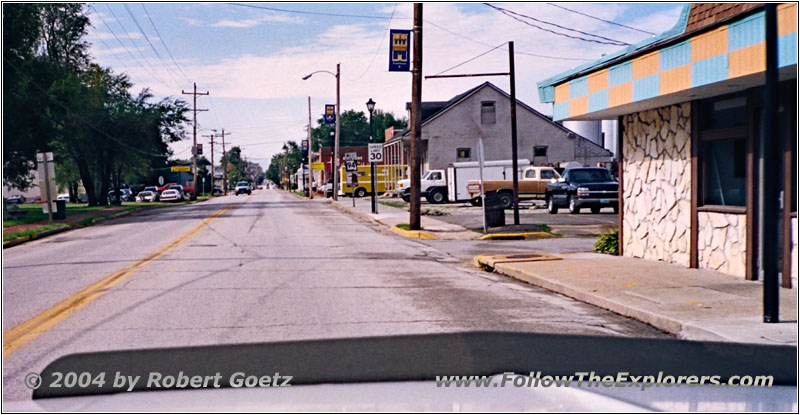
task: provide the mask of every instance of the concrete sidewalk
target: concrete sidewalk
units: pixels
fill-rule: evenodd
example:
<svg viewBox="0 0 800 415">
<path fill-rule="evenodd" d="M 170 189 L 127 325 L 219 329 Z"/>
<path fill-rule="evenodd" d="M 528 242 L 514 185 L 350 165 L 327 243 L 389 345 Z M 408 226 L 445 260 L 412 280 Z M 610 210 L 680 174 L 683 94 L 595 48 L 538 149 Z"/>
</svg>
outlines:
<svg viewBox="0 0 800 415">
<path fill-rule="evenodd" d="M 378 203 L 378 214 L 371 214 L 371 199 L 368 197 L 355 199 L 355 208 L 353 205 L 353 198 L 340 197 L 337 202 L 329 199 L 333 206 L 343 211 L 357 216 L 369 221 L 374 221 L 391 227 L 395 227 L 399 224 L 407 224 L 409 221 L 409 211 Z M 421 218 L 421 224 L 426 234 L 432 235 L 435 239 L 450 240 L 463 240 L 478 239 L 482 234 L 470 230 L 458 225 L 445 222 L 432 217 L 423 215 Z"/>
<path fill-rule="evenodd" d="M 587 253 L 556 255 L 562 259 L 545 258 L 529 261 L 519 258 L 506 259 L 495 256 L 480 256 L 475 258 L 475 262 L 490 266 L 494 271 L 647 323 L 684 339 L 794 345 L 798 344 L 797 303 L 797 289 L 780 289 L 780 323 L 770 324 L 762 323 L 762 284 L 708 270 L 691 269 L 668 263 L 608 255 Z"/>
</svg>

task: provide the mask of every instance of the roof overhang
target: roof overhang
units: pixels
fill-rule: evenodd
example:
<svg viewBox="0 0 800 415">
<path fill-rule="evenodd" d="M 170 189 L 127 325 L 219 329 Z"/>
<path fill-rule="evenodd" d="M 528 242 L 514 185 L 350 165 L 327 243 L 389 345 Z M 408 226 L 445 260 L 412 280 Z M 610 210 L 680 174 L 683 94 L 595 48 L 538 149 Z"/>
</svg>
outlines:
<svg viewBox="0 0 800 415">
<path fill-rule="evenodd" d="M 635 45 L 609 57 L 539 83 L 540 101 L 554 103 L 553 120 L 584 120 L 609 119 L 621 115 L 659 107 L 743 90 L 764 83 L 765 59 L 764 9 L 740 15 L 723 23 L 686 36 L 673 34 L 681 24 L 685 25 L 687 8 L 681 18 L 669 37 L 659 36 L 660 40 L 648 41 L 646 45 Z M 781 79 L 797 79 L 797 3 L 785 3 L 778 6 L 778 59 Z"/>
</svg>

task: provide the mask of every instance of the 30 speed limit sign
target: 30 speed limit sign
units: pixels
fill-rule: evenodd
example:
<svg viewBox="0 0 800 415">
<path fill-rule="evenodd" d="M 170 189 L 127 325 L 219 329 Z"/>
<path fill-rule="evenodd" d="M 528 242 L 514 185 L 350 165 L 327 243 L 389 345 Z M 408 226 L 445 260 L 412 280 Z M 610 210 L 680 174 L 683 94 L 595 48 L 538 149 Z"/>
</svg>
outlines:
<svg viewBox="0 0 800 415">
<path fill-rule="evenodd" d="M 380 143 L 368 144 L 368 155 L 370 163 L 381 163 L 383 160 L 383 144 Z"/>
</svg>

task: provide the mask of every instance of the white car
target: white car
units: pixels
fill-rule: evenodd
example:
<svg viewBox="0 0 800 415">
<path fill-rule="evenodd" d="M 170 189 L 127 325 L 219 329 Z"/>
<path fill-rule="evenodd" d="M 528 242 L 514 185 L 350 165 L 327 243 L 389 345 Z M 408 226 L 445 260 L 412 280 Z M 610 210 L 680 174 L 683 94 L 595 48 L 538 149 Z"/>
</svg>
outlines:
<svg viewBox="0 0 800 415">
<path fill-rule="evenodd" d="M 150 191 L 143 191 L 139 193 L 138 193 L 136 197 L 137 201 L 142 202 L 151 202 L 155 200 L 155 198 L 156 194 L 154 192 Z"/>
<path fill-rule="evenodd" d="M 60 194 L 57 196 L 57 200 L 61 200 L 69 202 L 70 198 L 69 194 Z"/>
<path fill-rule="evenodd" d="M 173 189 L 168 189 L 161 193 L 160 197 L 160 201 L 182 201 L 183 197 L 180 191 Z"/>
</svg>

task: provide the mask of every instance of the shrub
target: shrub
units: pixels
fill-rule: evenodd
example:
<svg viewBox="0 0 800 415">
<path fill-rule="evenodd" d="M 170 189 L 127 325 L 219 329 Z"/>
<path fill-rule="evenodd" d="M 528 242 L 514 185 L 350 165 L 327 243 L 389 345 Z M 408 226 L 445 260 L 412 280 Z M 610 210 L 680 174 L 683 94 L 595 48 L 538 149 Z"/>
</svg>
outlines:
<svg viewBox="0 0 800 415">
<path fill-rule="evenodd" d="M 594 247 L 594 252 L 610 254 L 617 255 L 619 251 L 618 248 L 619 240 L 619 236 L 618 231 L 614 231 L 614 232 L 601 235 Z"/>
</svg>

